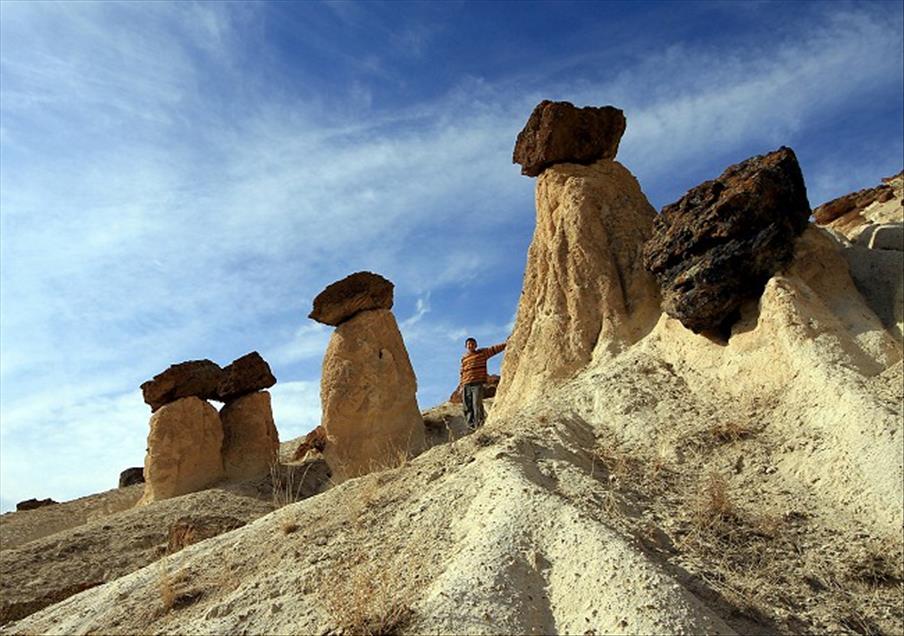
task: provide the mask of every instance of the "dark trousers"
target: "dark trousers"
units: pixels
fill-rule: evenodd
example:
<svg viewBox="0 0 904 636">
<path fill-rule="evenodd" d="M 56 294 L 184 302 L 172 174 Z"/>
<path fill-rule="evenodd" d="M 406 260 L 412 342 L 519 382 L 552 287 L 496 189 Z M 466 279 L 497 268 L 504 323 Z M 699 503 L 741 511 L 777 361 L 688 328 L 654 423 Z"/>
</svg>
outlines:
<svg viewBox="0 0 904 636">
<path fill-rule="evenodd" d="M 483 383 L 472 383 L 463 386 L 462 393 L 464 413 L 468 426 L 473 429 L 483 424 L 486 416 L 483 406 Z"/>
</svg>

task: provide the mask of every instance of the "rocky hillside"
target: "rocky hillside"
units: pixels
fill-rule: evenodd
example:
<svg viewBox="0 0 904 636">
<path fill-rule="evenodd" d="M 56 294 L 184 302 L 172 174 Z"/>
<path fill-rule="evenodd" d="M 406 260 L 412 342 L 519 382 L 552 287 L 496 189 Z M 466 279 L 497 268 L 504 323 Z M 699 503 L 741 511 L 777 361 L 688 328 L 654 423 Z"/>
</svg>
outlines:
<svg viewBox="0 0 904 636">
<path fill-rule="evenodd" d="M 242 492 L 207 490 L 108 515 L 100 522 L 42 537 L 28 536 L 2 553 L 4 583 L 15 567 L 24 572 L 20 605 L 50 588 L 52 575 L 80 559 L 105 560 L 111 555 L 84 549 L 84 531 L 118 533 L 157 517 L 156 528 L 172 525 L 177 507 L 210 514 L 243 509 L 251 523 L 169 546 L 157 533 L 147 543 L 164 546 L 154 556 L 133 550 L 84 590 L 37 611 L 35 606 L 8 615 L 0 634 L 265 633 L 479 633 L 648 634 L 821 633 L 896 634 L 904 632 L 904 407 L 901 289 L 904 248 L 898 241 L 864 243 L 810 221 L 803 177 L 789 148 L 748 159 L 691 191 L 657 217 L 629 169 L 614 159 L 624 122 L 622 111 L 544 102 L 533 115 L 514 153 L 527 174 L 536 174 L 536 231 L 527 258 L 523 291 L 495 402 L 486 425 L 469 435 L 449 404 L 424 413 L 426 450 L 412 459 L 403 454 L 366 475 L 341 481 L 314 496 L 277 498 L 266 511 L 249 502 L 285 489 L 286 477 L 244 484 Z M 878 224 L 892 233 L 904 223 L 900 190 L 893 190 Z M 581 130 L 606 131 L 590 149 Z M 858 273 L 860 269 L 888 274 L 881 285 Z M 295 442 L 279 451 L 283 462 L 293 455 Z M 248 497 L 245 506 L 222 501 L 222 497 Z M 568 137 L 582 140 L 570 154 Z"/>
</svg>

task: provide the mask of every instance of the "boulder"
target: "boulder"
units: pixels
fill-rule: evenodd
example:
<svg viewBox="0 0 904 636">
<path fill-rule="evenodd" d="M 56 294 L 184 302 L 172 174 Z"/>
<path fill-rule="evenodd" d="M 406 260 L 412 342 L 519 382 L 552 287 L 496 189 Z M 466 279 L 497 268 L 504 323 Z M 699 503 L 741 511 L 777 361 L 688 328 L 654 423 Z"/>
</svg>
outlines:
<svg viewBox="0 0 904 636">
<path fill-rule="evenodd" d="M 322 426 L 318 425 L 304 437 L 294 451 L 292 457 L 292 461 L 298 461 L 304 459 L 308 452 L 312 451 L 323 452 L 326 442 L 326 435 Z"/>
<path fill-rule="evenodd" d="M 204 489 L 223 478 L 224 472 L 222 456 L 223 430 L 219 416 L 215 408 L 205 401 L 192 396 L 179 399 L 158 409 L 150 418 L 150 430 L 147 441 L 147 452 L 144 465 L 145 489 L 140 505 Z"/>
<path fill-rule="evenodd" d="M 220 366 L 209 360 L 205 359 L 184 362 L 173 365 L 150 380 L 143 383 L 140 387 L 143 393 L 144 401 L 152 407 L 152 413 L 164 405 L 185 397 L 193 396 L 204 400 L 218 398 L 218 386 L 222 378 L 223 371 Z"/>
<path fill-rule="evenodd" d="M 536 182 L 536 225 L 528 253 L 523 286 L 512 334 L 508 339 L 492 418 L 547 394 L 551 384 L 564 382 L 586 366 L 594 356 L 614 354 L 635 342 L 654 326 L 660 315 L 658 290 L 652 277 L 641 264 L 641 245 L 650 237 L 655 213 L 633 175 L 617 161 L 603 160 L 592 165 L 560 164 L 546 169 Z"/>
<path fill-rule="evenodd" d="M 271 397 L 267 390 L 245 395 L 228 403 L 221 409 L 220 414 L 223 430 L 223 462 L 226 478 L 233 480 L 244 480 L 267 475 L 271 465 L 277 461 L 279 443 L 277 430 L 274 423 L 271 406 Z"/>
<path fill-rule="evenodd" d="M 272 387 L 277 382 L 267 362 L 262 358 L 258 352 L 253 351 L 235 360 L 223 369 L 222 376 L 217 388 L 218 400 L 228 402 L 247 394 Z"/>
<path fill-rule="evenodd" d="M 327 437 L 324 456 L 337 478 L 351 477 L 398 464 L 406 457 L 421 451 L 424 444 L 424 424 L 415 397 L 417 387 L 416 378 L 394 316 L 388 309 L 363 311 L 337 327 L 331 338 L 324 356 L 321 379 L 322 426 Z"/>
<path fill-rule="evenodd" d="M 31 510 L 51 505 L 59 504 L 58 502 L 50 498 L 39 500 L 35 498 L 31 498 L 20 502 L 16 504 L 16 511 L 22 511 Z"/>
<path fill-rule="evenodd" d="M 355 273 L 326 287 L 313 301 L 313 311 L 309 314 L 309 318 L 328 325 L 337 326 L 360 312 L 375 309 L 391 309 L 393 305 L 393 283 L 378 274 L 364 271 Z"/>
<path fill-rule="evenodd" d="M 118 485 L 119 488 L 123 488 L 132 485 L 143 483 L 145 482 L 144 475 L 144 467 L 131 467 L 124 470 L 120 473 Z"/>
<path fill-rule="evenodd" d="M 699 184 L 678 201 L 665 207 L 655 220 L 653 235 L 644 247 L 644 264 L 655 276 L 662 290 L 662 309 L 694 332 L 729 328 L 742 302 L 759 297 L 770 277 L 789 262 L 793 254 L 795 240 L 807 226 L 810 210 L 803 178 L 796 157 L 791 149 L 783 147 L 771 153 L 754 157 L 728 168 L 716 179 Z"/>
<path fill-rule="evenodd" d="M 545 100 L 536 106 L 524 128 L 518 135 L 513 154 L 513 162 L 522 165 L 522 175 L 537 176 L 549 166 L 560 163 L 575 163 L 587 165 L 602 159 L 613 159 L 616 155 L 620 140 L 625 131 L 626 123 L 623 111 L 611 106 L 578 108 L 568 102 L 556 102 Z"/>
</svg>

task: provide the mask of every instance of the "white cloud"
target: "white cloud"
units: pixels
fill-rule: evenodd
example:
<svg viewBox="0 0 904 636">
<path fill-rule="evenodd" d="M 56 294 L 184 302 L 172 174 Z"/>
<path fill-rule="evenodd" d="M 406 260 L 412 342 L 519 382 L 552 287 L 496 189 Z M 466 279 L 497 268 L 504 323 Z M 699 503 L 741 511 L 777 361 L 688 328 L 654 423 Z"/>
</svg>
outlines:
<svg viewBox="0 0 904 636">
<path fill-rule="evenodd" d="M 320 424 L 321 416 L 321 408 L 318 382 L 300 381 L 280 382 L 270 389 L 274 418 L 280 437 L 281 441 L 286 441 L 307 433 Z"/>
</svg>

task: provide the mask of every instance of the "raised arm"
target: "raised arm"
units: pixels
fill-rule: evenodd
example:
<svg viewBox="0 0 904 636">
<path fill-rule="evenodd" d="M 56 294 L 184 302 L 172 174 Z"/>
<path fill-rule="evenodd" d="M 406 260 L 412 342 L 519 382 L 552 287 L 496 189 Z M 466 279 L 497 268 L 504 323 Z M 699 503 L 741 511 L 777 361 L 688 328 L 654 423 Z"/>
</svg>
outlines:
<svg viewBox="0 0 904 636">
<path fill-rule="evenodd" d="M 486 348 L 487 353 L 487 357 L 491 357 L 503 351 L 506 347 L 507 342 L 504 342 L 499 344 L 491 346 Z"/>
</svg>

